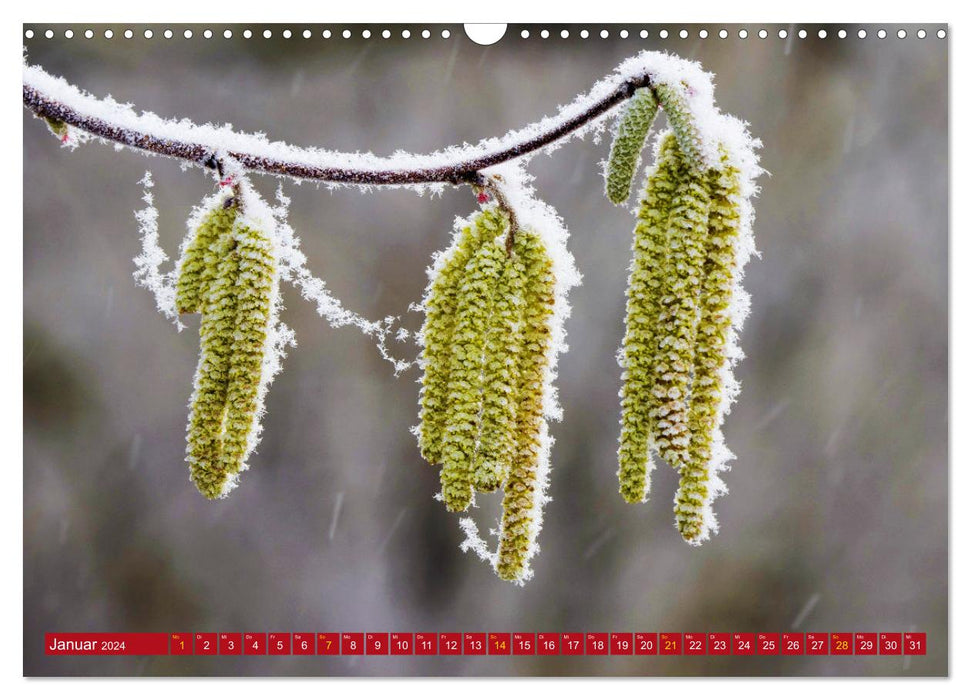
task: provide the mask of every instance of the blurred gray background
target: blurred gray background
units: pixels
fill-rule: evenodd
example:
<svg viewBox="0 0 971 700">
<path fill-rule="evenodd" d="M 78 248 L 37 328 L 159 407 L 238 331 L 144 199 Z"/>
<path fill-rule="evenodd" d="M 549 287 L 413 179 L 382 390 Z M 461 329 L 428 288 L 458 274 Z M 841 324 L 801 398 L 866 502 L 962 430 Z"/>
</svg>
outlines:
<svg viewBox="0 0 971 700">
<path fill-rule="evenodd" d="M 396 379 L 369 339 L 352 329 L 332 330 L 292 288 L 285 288 L 285 319 L 299 339 L 269 393 L 263 443 L 232 497 L 212 504 L 195 492 L 183 460 L 186 407 L 198 350 L 197 319 L 179 335 L 132 279 L 143 172 L 153 171 L 163 244 L 174 255 L 190 209 L 213 189 L 208 174 L 93 143 L 70 153 L 24 111 L 24 582 L 26 674 L 559 675 L 938 675 L 947 673 L 948 593 L 947 465 L 948 41 L 887 25 L 886 39 L 835 34 L 777 37 L 778 25 L 747 25 L 749 38 L 696 35 L 678 38 L 679 26 L 603 26 L 530 28 L 529 40 L 512 24 L 500 44 L 481 48 L 452 25 L 450 38 L 420 39 L 422 26 L 395 26 L 393 38 L 339 35 L 343 26 L 313 27 L 314 38 L 282 38 L 283 25 L 226 40 L 215 24 L 215 38 L 183 40 L 180 24 L 173 39 L 122 36 L 125 25 L 112 26 L 115 39 L 83 39 L 84 25 L 73 25 L 75 39 L 44 39 L 45 26 L 32 25 L 36 37 L 25 42 L 29 59 L 89 90 L 165 115 L 223 122 L 298 144 L 387 153 L 398 148 L 421 152 L 502 133 L 549 114 L 641 49 L 663 49 L 698 60 L 717 75 L 717 103 L 746 120 L 765 145 L 755 233 L 762 256 L 746 268 L 753 309 L 743 333 L 742 394 L 727 421 L 727 442 L 737 455 L 726 496 L 715 503 L 722 531 L 700 549 L 684 545 L 673 526 L 674 472 L 660 465 L 649 504 L 628 506 L 616 492 L 619 370 L 614 357 L 623 332 L 624 295 L 633 217 L 603 197 L 600 168 L 609 144 L 578 141 L 532 163 L 538 191 L 565 219 L 584 284 L 571 294 L 573 310 L 558 382 L 566 419 L 555 425 L 551 495 L 533 580 L 523 589 L 501 582 L 482 562 L 460 552 L 458 522 L 435 499 L 437 472 L 422 461 L 408 428 L 417 421 L 417 372 Z M 304 631 L 927 631 L 927 657 L 736 657 L 44 658 L 44 631 Z M 467 188 L 434 199 L 392 189 L 367 193 L 286 184 L 293 224 L 313 269 L 348 306 L 372 318 L 401 313 L 422 295 L 431 254 L 448 243 L 453 218 L 476 207 Z M 498 499 L 480 498 L 479 525 L 498 518 Z M 269 198 L 277 182 L 260 176 L 255 183 Z"/>
</svg>

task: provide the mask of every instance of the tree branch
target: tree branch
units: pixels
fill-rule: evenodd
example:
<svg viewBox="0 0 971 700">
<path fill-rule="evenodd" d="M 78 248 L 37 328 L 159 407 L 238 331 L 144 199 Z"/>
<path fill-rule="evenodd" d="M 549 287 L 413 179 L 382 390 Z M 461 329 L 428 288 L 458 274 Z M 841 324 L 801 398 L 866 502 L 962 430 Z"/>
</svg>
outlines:
<svg viewBox="0 0 971 700">
<path fill-rule="evenodd" d="M 552 144 L 595 120 L 620 103 L 630 98 L 638 88 L 651 87 L 651 76 L 646 73 L 620 81 L 611 92 L 600 97 L 578 113 L 563 118 L 564 108 L 556 118 L 544 121 L 539 129 L 521 130 L 530 134 L 518 142 L 470 157 L 457 158 L 455 162 L 397 169 L 372 169 L 360 167 L 328 167 L 312 164 L 311 159 L 283 159 L 245 150 L 226 149 L 225 154 L 240 164 L 245 170 L 308 180 L 369 185 L 399 185 L 436 183 L 459 184 L 483 184 L 482 170 L 520 157 Z M 23 104 L 40 117 L 65 123 L 90 135 L 126 146 L 211 167 L 216 150 L 211 145 L 176 139 L 120 123 L 112 119 L 110 110 L 87 109 L 69 104 L 29 82 L 25 77 L 23 85 Z M 78 91 L 78 103 L 91 102 L 91 107 L 100 103 L 94 98 Z M 333 153 L 335 159 L 353 162 L 359 155 Z M 300 148 L 286 147 L 293 151 L 302 152 Z"/>
</svg>

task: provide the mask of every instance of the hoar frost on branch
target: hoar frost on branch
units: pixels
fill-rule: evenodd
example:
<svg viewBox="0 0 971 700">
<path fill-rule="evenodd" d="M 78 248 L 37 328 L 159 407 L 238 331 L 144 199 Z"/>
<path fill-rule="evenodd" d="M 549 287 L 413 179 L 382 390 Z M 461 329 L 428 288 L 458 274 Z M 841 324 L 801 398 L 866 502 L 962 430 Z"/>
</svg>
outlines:
<svg viewBox="0 0 971 700">
<path fill-rule="evenodd" d="M 24 101 L 64 145 L 73 148 L 91 138 L 213 169 L 218 190 L 194 208 L 175 268 L 165 273 L 150 173 L 143 177 L 145 208 L 135 214 L 143 237 L 134 279 L 154 293 L 158 309 L 181 329 L 180 314 L 201 313 L 200 353 L 190 405 L 186 452 L 192 481 L 207 498 L 224 498 L 234 487 L 259 439 L 265 393 L 295 335 L 279 320 L 281 280 L 295 285 L 333 327 L 352 325 L 375 339 L 381 355 L 393 363 L 396 375 L 417 363 L 422 371 L 417 436 L 422 457 L 440 467 L 442 501 L 450 512 L 468 511 L 478 493 L 502 490 L 502 514 L 492 532 L 499 544 L 490 548 L 472 518 L 462 518 L 463 550 L 474 550 L 503 579 L 521 584 L 530 579 L 547 497 L 552 443 L 548 421 L 562 418 L 554 384 L 558 356 L 566 350 L 567 291 L 580 282 L 561 217 L 537 198 L 525 167 L 533 156 L 605 127 L 605 117 L 620 112 L 604 173 L 607 198 L 625 205 L 654 121 L 663 111 L 669 128 L 657 135 L 637 213 L 627 294 L 626 331 L 618 357 L 623 370 L 618 478 L 622 497 L 634 503 L 648 499 L 653 453 L 680 473 L 674 522 L 685 541 L 698 545 L 718 529 L 710 502 L 726 490 L 720 475 L 731 458 L 720 427 L 739 389 L 730 369 L 742 356 L 736 340 L 749 305 L 740 285 L 743 266 L 755 251 L 752 235 L 754 181 L 761 172 L 748 126 L 714 107 L 712 76 L 695 63 L 665 53 L 641 52 L 558 113 L 501 137 L 420 156 L 400 152 L 388 157 L 291 146 L 221 126 L 169 120 L 90 95 L 34 66 L 24 65 Z M 419 191 L 451 185 L 471 185 L 480 209 L 456 223 L 451 246 L 434 256 L 423 302 L 409 307 L 425 313 L 416 361 L 396 359 L 387 345 L 410 337 L 394 315 L 375 322 L 345 309 L 310 269 L 287 219 L 289 201 L 278 186 L 276 207 L 265 203 L 247 179 L 255 172 L 338 185 L 411 187 Z"/>
</svg>

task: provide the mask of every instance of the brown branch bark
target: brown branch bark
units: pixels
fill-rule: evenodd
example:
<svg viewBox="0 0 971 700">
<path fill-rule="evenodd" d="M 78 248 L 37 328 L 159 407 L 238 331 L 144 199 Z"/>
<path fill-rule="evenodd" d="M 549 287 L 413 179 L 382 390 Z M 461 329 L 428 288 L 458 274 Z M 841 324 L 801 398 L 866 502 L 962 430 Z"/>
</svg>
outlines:
<svg viewBox="0 0 971 700">
<path fill-rule="evenodd" d="M 325 168 L 298 162 L 287 162 L 246 152 L 230 151 L 228 155 L 248 171 L 292 177 L 296 179 L 369 185 L 396 185 L 442 183 L 455 184 L 485 184 L 481 175 L 482 170 L 517 158 L 543 148 L 566 136 L 601 116 L 618 104 L 630 98 L 636 89 L 651 86 L 651 77 L 645 74 L 628 80 L 584 111 L 531 138 L 488 154 L 442 166 L 395 170 L 373 170 L 350 168 Z M 212 149 L 202 144 L 178 141 L 124 127 L 93 115 L 83 113 L 62 103 L 25 82 L 23 88 L 23 104 L 38 116 L 63 122 L 96 137 L 130 147 L 211 167 L 214 154 Z"/>
</svg>

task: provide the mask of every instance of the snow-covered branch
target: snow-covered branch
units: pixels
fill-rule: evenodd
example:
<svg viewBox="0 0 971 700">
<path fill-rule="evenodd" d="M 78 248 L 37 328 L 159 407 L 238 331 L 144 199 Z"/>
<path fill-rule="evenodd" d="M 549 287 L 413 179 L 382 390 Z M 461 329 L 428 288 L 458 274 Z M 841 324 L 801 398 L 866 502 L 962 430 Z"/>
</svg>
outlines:
<svg viewBox="0 0 971 700">
<path fill-rule="evenodd" d="M 483 170 L 542 150 L 579 131 L 631 97 L 637 89 L 652 86 L 652 75 L 648 69 L 618 71 L 554 115 L 498 138 L 486 139 L 473 146 L 451 147 L 426 155 L 398 154 L 382 158 L 371 154 L 334 152 L 316 148 L 302 148 L 208 124 L 199 126 L 187 120 L 166 120 L 150 113 L 138 113 L 129 105 L 120 104 L 109 98 L 99 99 L 34 66 L 25 66 L 23 77 L 23 101 L 37 116 L 73 127 L 95 138 L 205 166 L 213 163 L 214 157 L 229 157 L 246 170 L 306 180 L 367 185 L 483 184 Z"/>
</svg>

